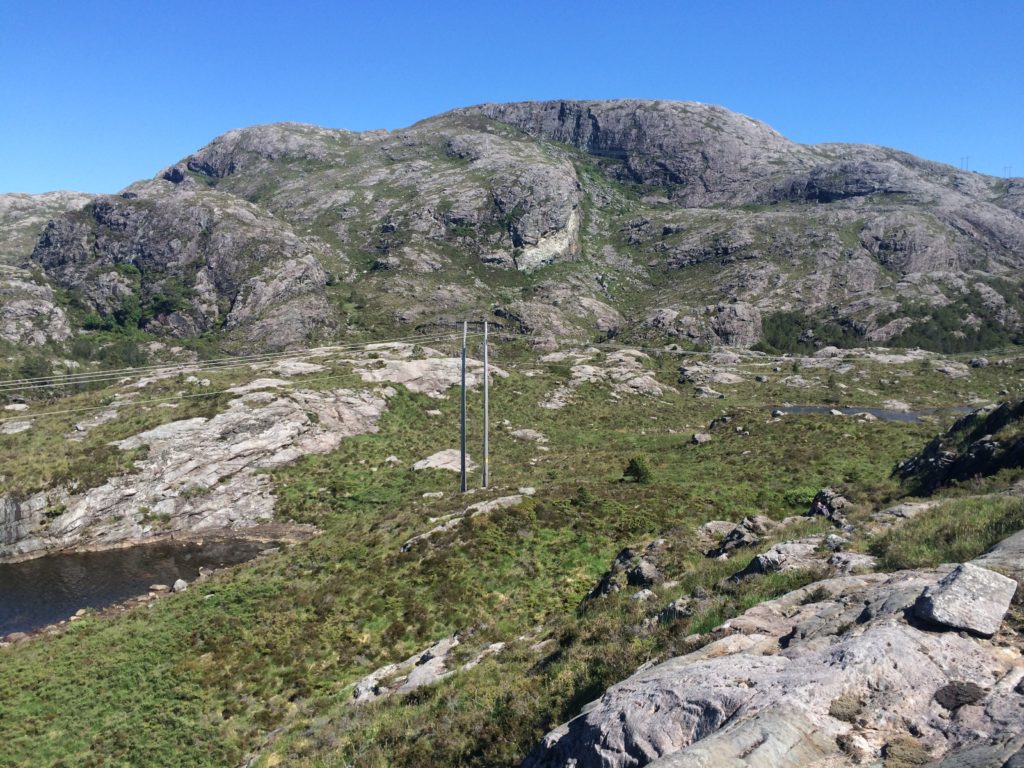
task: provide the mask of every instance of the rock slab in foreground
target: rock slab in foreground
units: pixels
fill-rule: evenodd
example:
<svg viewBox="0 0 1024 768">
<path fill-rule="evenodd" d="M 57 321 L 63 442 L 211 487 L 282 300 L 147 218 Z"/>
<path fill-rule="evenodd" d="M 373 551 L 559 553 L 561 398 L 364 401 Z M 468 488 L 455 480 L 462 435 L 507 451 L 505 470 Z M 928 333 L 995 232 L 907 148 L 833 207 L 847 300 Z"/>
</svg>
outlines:
<svg viewBox="0 0 1024 768">
<path fill-rule="evenodd" d="M 908 610 L 927 587 L 932 589 L 955 569 L 945 565 L 933 570 L 845 576 L 818 582 L 752 608 L 709 633 L 714 639 L 701 649 L 640 671 L 609 689 L 572 720 L 550 732 L 526 759 L 522 768 L 640 768 L 834 768 L 857 765 L 881 765 L 892 744 L 912 743 L 927 760 L 947 759 L 947 768 L 1015 764 L 969 762 L 976 754 L 1012 756 L 1020 747 L 991 741 L 1024 737 L 1024 659 L 1019 650 L 962 633 L 935 631 L 907 620 Z M 857 701 L 860 710 L 854 721 L 837 712 L 836 701 Z"/>
<path fill-rule="evenodd" d="M 1018 585 L 1014 580 L 990 570 L 968 563 L 958 566 L 935 586 L 926 589 L 914 606 L 914 613 L 919 618 L 956 629 L 963 629 L 980 635 L 989 636 L 997 633 Z"/>
</svg>

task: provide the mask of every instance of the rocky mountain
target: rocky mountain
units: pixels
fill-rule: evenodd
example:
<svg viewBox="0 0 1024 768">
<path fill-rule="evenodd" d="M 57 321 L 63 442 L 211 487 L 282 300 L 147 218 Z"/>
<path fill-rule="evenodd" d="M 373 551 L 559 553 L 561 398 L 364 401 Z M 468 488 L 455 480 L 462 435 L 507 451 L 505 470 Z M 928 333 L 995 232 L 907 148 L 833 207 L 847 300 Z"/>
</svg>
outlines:
<svg viewBox="0 0 1024 768">
<path fill-rule="evenodd" d="M 540 341 L 618 336 L 749 346 L 761 341 L 780 349 L 826 344 L 919 344 L 954 351 L 1011 343 L 1020 331 L 1024 306 L 1019 275 L 1024 264 L 1024 182 L 964 171 L 882 147 L 843 144 L 799 145 L 749 117 L 697 103 L 624 100 L 486 104 L 445 113 L 401 130 L 358 133 L 287 123 L 231 131 L 147 181 L 136 182 L 118 195 L 0 196 L 0 243 L 6 292 L 0 334 L 8 342 L 40 346 L 91 329 L 141 329 L 154 336 L 209 337 L 230 347 L 283 348 L 322 338 L 367 337 L 401 329 L 443 326 L 463 317 L 486 318 Z"/>
<path fill-rule="evenodd" d="M 52 219 L 72 210 L 80 209 L 92 199 L 92 195 L 70 192 L 54 192 L 38 195 L 15 194 L 0 195 L 0 339 L 9 343 L 33 346 L 41 346 L 49 341 L 62 342 L 71 337 L 71 329 L 63 308 L 59 306 L 49 281 L 39 270 L 33 270 L 25 257 L 30 254 L 41 229 Z"/>
</svg>

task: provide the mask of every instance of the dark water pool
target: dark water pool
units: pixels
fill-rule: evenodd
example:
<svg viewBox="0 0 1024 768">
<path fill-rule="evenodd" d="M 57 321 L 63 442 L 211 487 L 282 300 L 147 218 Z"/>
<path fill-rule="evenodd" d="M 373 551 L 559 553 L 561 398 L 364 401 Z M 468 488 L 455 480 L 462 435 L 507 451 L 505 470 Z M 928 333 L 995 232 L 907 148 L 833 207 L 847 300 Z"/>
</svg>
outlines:
<svg viewBox="0 0 1024 768">
<path fill-rule="evenodd" d="M 151 584 L 172 585 L 179 577 L 190 582 L 198 575 L 200 567 L 215 568 L 239 563 L 251 559 L 270 544 L 238 540 L 218 540 L 200 544 L 168 542 L 135 546 L 131 548 L 89 553 L 56 554 L 18 563 L 0 564 L 0 637 L 13 632 L 25 632 L 68 618 L 81 608 L 101 608 L 146 592 Z"/>
</svg>

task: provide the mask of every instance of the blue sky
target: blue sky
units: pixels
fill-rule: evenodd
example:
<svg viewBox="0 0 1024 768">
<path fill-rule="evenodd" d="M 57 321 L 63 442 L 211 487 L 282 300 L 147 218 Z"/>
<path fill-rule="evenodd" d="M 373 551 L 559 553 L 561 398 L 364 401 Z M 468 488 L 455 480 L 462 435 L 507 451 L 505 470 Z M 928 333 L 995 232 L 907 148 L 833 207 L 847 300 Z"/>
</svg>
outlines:
<svg viewBox="0 0 1024 768">
<path fill-rule="evenodd" d="M 289 119 L 348 129 L 397 128 L 454 107 L 481 102 L 531 99 L 643 97 L 700 101 L 722 105 L 764 121 L 798 142 L 853 141 L 894 146 L 934 159 L 997 175 L 1024 175 L 1024 1 L 953 2 L 948 0 L 827 1 L 587 2 L 315 2 L 154 0 L 71 2 L 0 0 L 0 191 L 38 192 L 57 188 L 110 192 L 153 174 L 232 127 Z"/>
</svg>

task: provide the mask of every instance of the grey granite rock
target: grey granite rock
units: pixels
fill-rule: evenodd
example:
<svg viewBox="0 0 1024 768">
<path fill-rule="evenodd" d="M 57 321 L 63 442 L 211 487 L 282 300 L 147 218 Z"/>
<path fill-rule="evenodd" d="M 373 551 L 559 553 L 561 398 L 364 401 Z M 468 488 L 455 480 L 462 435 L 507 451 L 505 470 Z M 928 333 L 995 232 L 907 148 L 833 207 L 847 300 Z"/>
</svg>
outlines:
<svg viewBox="0 0 1024 768">
<path fill-rule="evenodd" d="M 394 389 L 360 390 L 339 389 L 325 392 L 306 390 L 246 393 L 229 402 L 226 409 L 210 418 L 195 418 L 170 422 L 115 443 L 122 451 L 146 447 L 132 474 L 115 475 L 96 487 L 76 493 L 57 488 L 21 499 L 0 496 L 0 557 L 31 554 L 70 546 L 140 540 L 172 532 L 242 528 L 272 519 L 275 499 L 274 488 L 264 470 L 289 463 L 304 455 L 331 452 L 345 437 L 374 431 Z M 150 519 L 158 515 L 166 521 L 157 526 Z"/>
<path fill-rule="evenodd" d="M 998 573 L 970 563 L 960 565 L 936 585 L 927 589 L 914 606 L 914 614 L 922 619 L 956 629 L 963 629 L 981 635 L 989 636 L 997 633 L 1017 588 L 1017 582 Z"/>
<path fill-rule="evenodd" d="M 710 643 L 697 651 L 641 670 L 608 690 L 573 719 L 549 733 L 523 763 L 524 768 L 631 768 L 645 764 L 667 768 L 761 768 L 797 768 L 881 763 L 883 754 L 913 734 L 916 747 L 935 760 L 947 755 L 946 767 L 1005 765 L 999 762 L 970 762 L 982 756 L 1002 755 L 1004 760 L 1018 753 L 1024 725 L 1024 702 L 1016 689 L 1024 678 L 1024 663 L 1018 653 L 966 634 L 936 631 L 907 621 L 907 611 L 922 590 L 952 572 L 946 567 L 934 570 L 838 577 L 812 584 L 751 609 L 709 633 Z M 849 719 L 833 705 L 842 698 L 858 701 L 858 716 Z M 950 718 L 946 704 L 957 705 L 957 715 Z"/>
<path fill-rule="evenodd" d="M 100 315 L 133 317 L 136 299 L 147 331 L 172 337 L 219 333 L 238 346 L 287 346 L 364 327 L 449 328 L 457 317 L 487 317 L 541 345 L 615 335 L 628 327 L 703 344 L 749 347 L 761 339 L 764 318 L 795 307 L 815 317 L 836 317 L 869 341 L 889 341 L 925 321 L 900 309 L 922 303 L 963 308 L 963 333 L 972 333 L 978 321 L 967 305 L 978 307 L 1009 338 L 1023 323 L 1010 293 L 1021 275 L 1024 240 L 1020 185 L 934 163 L 887 148 L 837 144 L 802 147 L 751 118 L 711 105 L 667 101 L 623 100 L 485 104 L 439 115 L 401 130 L 356 133 L 288 122 L 233 130 L 118 195 L 0 195 L 0 265 L 40 267 L 36 286 L 72 290 Z M 41 304 L 10 306 L 6 337 L 25 345 L 61 329 L 62 300 Z M 331 311 L 354 303 L 373 307 L 373 312 Z M 939 363 L 954 376 L 963 369 Z"/>
</svg>

